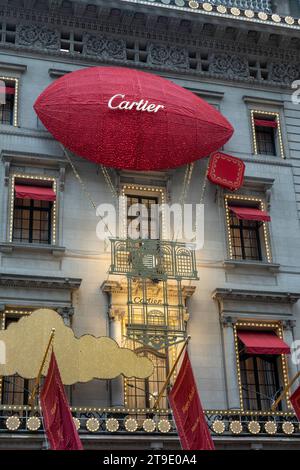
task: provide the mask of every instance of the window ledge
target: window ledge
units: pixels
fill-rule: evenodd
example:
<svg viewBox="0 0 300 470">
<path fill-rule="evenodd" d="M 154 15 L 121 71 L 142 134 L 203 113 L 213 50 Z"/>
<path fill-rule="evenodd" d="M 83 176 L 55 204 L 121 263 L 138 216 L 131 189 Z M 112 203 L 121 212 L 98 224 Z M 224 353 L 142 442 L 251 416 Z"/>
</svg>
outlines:
<svg viewBox="0 0 300 470">
<path fill-rule="evenodd" d="M 11 253 L 15 250 L 22 250 L 38 252 L 43 253 L 49 253 L 56 257 L 60 257 L 64 255 L 65 251 L 65 247 L 61 247 L 56 245 L 32 244 L 26 243 L 4 242 L 0 243 L 0 252 L 5 253 Z"/>
<path fill-rule="evenodd" d="M 273 263 L 269 263 L 264 261 L 260 261 L 240 260 L 236 260 L 230 259 L 232 260 L 226 260 L 222 263 L 226 269 L 230 269 L 243 268 L 248 269 L 252 268 L 256 269 L 267 270 L 273 273 L 278 273 L 280 269 L 280 264 Z"/>
</svg>

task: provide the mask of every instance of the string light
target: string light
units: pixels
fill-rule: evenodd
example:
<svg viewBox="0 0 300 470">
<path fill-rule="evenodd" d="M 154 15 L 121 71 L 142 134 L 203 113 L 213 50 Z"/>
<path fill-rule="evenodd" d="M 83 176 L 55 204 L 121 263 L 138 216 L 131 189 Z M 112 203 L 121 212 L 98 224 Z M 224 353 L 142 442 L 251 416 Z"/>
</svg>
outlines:
<svg viewBox="0 0 300 470">
<path fill-rule="evenodd" d="M 123 222 L 123 235 L 125 239 L 127 236 L 127 218 L 125 212 L 126 205 L 125 203 L 125 199 L 128 193 L 128 190 L 133 191 L 153 194 L 157 194 L 158 193 L 160 197 L 160 201 L 162 205 L 161 217 L 162 221 L 162 239 L 165 239 L 167 235 L 166 231 L 165 218 L 165 210 L 164 206 L 166 202 L 166 192 L 165 188 L 153 186 L 136 185 L 130 184 L 125 184 L 122 188 L 121 193 L 124 198 L 124 202 L 122 208 L 122 216 L 121 220 L 125 221 Z"/>
<path fill-rule="evenodd" d="M 243 402 L 243 395 L 241 377 L 239 356 L 238 343 L 238 339 L 237 330 L 244 327 L 248 328 L 265 329 L 276 330 L 276 333 L 282 340 L 283 336 L 282 324 L 275 322 L 263 322 L 243 321 L 239 321 L 233 326 L 234 334 L 235 347 L 237 370 L 238 381 L 240 401 L 241 410 L 244 411 Z M 285 388 L 288 384 L 288 371 L 286 357 L 283 353 L 281 356 L 282 373 Z M 291 406 L 288 395 L 286 396 L 287 405 L 290 410 Z M 274 414 L 273 412 L 270 412 L 270 416 Z"/>
<path fill-rule="evenodd" d="M 254 202 L 259 204 L 260 210 L 265 211 L 265 205 L 262 199 L 260 198 L 247 196 L 237 195 L 225 194 L 225 205 L 226 223 L 227 227 L 228 241 L 229 255 L 230 259 L 233 259 L 233 252 L 231 232 L 230 225 L 230 208 L 228 202 L 229 200 L 238 201 Z M 264 240 L 267 260 L 270 264 L 272 261 L 272 257 L 271 250 L 269 242 L 269 236 L 267 224 L 266 222 L 263 222 L 263 228 Z"/>
<path fill-rule="evenodd" d="M 280 114 L 276 112 L 272 112 L 257 110 L 251 110 L 251 121 L 252 135 L 254 154 L 258 156 L 258 148 L 256 136 L 255 115 L 261 115 L 268 116 L 274 118 L 277 124 L 278 136 L 278 141 L 280 150 L 280 154 L 281 158 L 285 159 L 285 155 L 283 141 L 281 126 Z"/>
<path fill-rule="evenodd" d="M 9 242 L 12 242 L 13 234 L 14 210 L 14 203 L 15 199 L 14 196 L 15 182 L 16 178 L 19 179 L 41 181 L 46 181 L 52 183 L 52 188 L 55 194 L 57 194 L 57 185 L 56 178 L 50 177 L 46 177 L 41 175 L 19 174 L 16 173 L 11 176 L 10 197 L 10 209 L 9 232 Z M 56 237 L 57 215 L 57 198 L 53 201 L 52 210 L 52 218 L 53 222 L 52 227 L 52 244 L 55 245 L 56 243 Z"/>
<path fill-rule="evenodd" d="M 5 82 L 8 81 L 13 82 L 15 83 L 14 96 L 13 118 L 13 125 L 14 127 L 18 127 L 18 107 L 19 87 L 19 79 L 11 77 L 1 76 L 0 75 L 0 80 Z"/>
</svg>

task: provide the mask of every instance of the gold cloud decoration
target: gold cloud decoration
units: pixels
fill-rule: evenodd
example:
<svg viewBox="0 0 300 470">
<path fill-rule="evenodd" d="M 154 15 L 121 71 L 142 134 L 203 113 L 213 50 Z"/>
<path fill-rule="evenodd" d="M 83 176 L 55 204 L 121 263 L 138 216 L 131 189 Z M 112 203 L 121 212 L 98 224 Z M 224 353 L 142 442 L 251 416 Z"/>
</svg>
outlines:
<svg viewBox="0 0 300 470">
<path fill-rule="evenodd" d="M 66 326 L 58 313 L 49 309 L 38 309 L 29 315 L 9 325 L 7 329 L 0 331 L 0 341 L 4 342 L 6 349 L 6 364 L 0 364 L 0 376 L 9 376 L 17 373 L 22 377 L 28 379 L 36 377 L 49 341 L 52 328 L 55 328 L 54 344 L 54 350 L 64 385 L 69 385 L 79 382 L 87 382 L 94 379 L 112 379 L 122 375 L 128 378 L 133 377 L 144 379 L 150 376 L 153 371 L 153 362 L 147 358 L 139 356 L 130 349 L 120 347 L 114 340 L 108 337 L 95 337 L 91 335 L 86 335 L 76 338 L 72 329 Z M 48 364 L 46 364 L 43 374 L 47 372 Z"/>
</svg>

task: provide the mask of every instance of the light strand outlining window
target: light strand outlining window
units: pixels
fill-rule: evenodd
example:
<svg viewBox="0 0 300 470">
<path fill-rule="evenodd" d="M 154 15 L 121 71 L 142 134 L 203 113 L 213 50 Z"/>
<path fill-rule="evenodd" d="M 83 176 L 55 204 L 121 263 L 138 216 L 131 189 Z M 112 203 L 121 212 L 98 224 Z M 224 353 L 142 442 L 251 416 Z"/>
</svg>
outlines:
<svg viewBox="0 0 300 470">
<path fill-rule="evenodd" d="M 17 111 L 18 89 L 18 80 L 13 78 L 3 77 L 0 76 L 0 124 L 15 126 L 17 126 Z"/>
<path fill-rule="evenodd" d="M 258 110 L 251 110 L 251 123 L 252 129 L 253 149 L 255 155 L 260 155 L 275 156 L 279 155 L 283 158 L 285 158 L 280 115 L 278 112 L 273 112 Z"/>
<path fill-rule="evenodd" d="M 280 390 L 280 374 L 279 370 L 280 366 L 280 356 L 263 356 L 247 354 L 243 352 L 243 345 L 239 341 L 239 355 L 242 393 L 243 399 L 243 405 L 245 410 L 254 411 L 265 411 L 270 410 L 273 403 L 277 397 Z M 281 403 L 278 410 L 281 411 Z"/>
<path fill-rule="evenodd" d="M 42 176 L 15 173 L 11 175 L 10 192 L 10 211 L 8 237 L 9 242 L 43 244 L 56 244 L 57 228 L 57 184 L 55 178 Z"/>
<path fill-rule="evenodd" d="M 262 260 L 262 256 L 260 236 L 260 223 L 256 221 L 248 220 L 239 220 L 234 214 L 230 213 L 230 226 L 233 258 L 239 260 Z"/>
</svg>

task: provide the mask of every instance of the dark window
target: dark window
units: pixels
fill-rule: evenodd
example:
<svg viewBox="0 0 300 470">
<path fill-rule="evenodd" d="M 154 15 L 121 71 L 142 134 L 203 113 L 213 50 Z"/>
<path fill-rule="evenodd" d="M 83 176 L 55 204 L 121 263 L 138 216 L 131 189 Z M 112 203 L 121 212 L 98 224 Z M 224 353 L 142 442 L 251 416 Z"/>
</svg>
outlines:
<svg viewBox="0 0 300 470">
<path fill-rule="evenodd" d="M 234 214 L 230 212 L 230 232 L 232 247 L 233 257 L 234 259 L 255 260 L 262 260 L 261 244 L 260 239 L 260 229 L 261 223 L 256 221 L 248 220 L 239 220 Z"/>
<path fill-rule="evenodd" d="M 159 199 L 155 197 L 149 197 L 133 195 L 127 195 L 127 231 L 128 237 L 136 239 L 136 238 L 147 239 L 159 239 L 159 216 L 158 209 Z M 132 209 L 132 213 L 130 213 L 130 208 L 134 205 L 138 205 L 136 208 Z M 137 223 L 139 218 L 142 223 Z"/>
<path fill-rule="evenodd" d="M 273 403 L 280 393 L 281 392 L 279 376 L 279 364 L 280 356 L 263 356 L 243 354 L 243 345 L 240 343 L 240 367 L 242 391 L 244 410 L 256 410 L 263 411 L 270 410 Z M 279 410 L 281 410 L 281 406 L 280 404 Z"/>
<path fill-rule="evenodd" d="M 7 405 L 27 405 L 29 402 L 29 396 L 33 389 L 35 381 L 34 379 L 24 379 L 16 374 L 17 375 L 3 377 L 1 403 Z M 5 324 L 6 328 L 12 323 L 17 321 L 19 318 L 6 318 Z"/>
<path fill-rule="evenodd" d="M 277 155 L 276 148 L 276 141 L 277 129 L 273 127 L 267 127 L 263 126 L 255 125 L 255 134 L 257 149 L 257 153 L 259 154 L 275 156 Z M 269 120 L 261 117 L 257 117 L 258 119 Z"/>
<path fill-rule="evenodd" d="M 14 114 L 15 94 L 14 95 L 15 87 L 15 82 L 3 81 L 0 77 L 0 124 L 13 125 L 14 118 Z M 7 92 L 4 94 L 4 88 L 3 83 L 5 83 Z"/>
<path fill-rule="evenodd" d="M 150 377 L 144 380 L 135 378 L 127 380 L 127 391 L 128 407 L 133 408 L 141 409 L 148 408 L 152 408 L 157 397 L 165 382 L 168 372 L 168 360 L 165 354 L 155 351 L 152 352 L 145 350 L 137 353 L 140 355 L 148 357 L 153 363 L 154 368 L 153 373 Z M 159 407 L 168 409 L 166 393 L 165 392 L 160 401 Z"/>
<path fill-rule="evenodd" d="M 14 205 L 13 234 L 13 241 L 28 243 L 32 243 L 51 244 L 52 208 L 53 203 L 48 201 L 42 201 L 30 199 L 23 199 L 15 198 Z"/>
<path fill-rule="evenodd" d="M 33 379 L 24 379 L 18 375 L 3 377 L 2 392 L 1 403 L 7 405 L 25 405 L 29 404 L 29 396 L 33 389 L 35 380 Z"/>
</svg>

